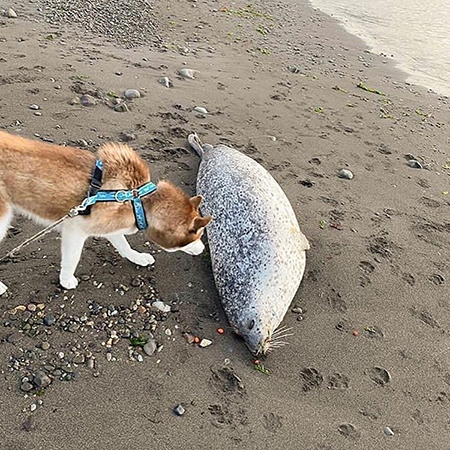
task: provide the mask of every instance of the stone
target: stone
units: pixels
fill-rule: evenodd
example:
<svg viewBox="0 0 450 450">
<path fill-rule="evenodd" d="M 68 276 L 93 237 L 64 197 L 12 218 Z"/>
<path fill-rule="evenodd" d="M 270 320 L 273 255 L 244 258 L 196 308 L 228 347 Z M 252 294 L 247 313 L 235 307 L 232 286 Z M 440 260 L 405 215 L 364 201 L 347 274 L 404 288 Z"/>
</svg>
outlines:
<svg viewBox="0 0 450 450">
<path fill-rule="evenodd" d="M 201 348 L 202 347 L 204 348 L 210 346 L 212 343 L 212 341 L 207 339 L 202 339 L 199 344 Z"/>
<path fill-rule="evenodd" d="M 124 97 L 129 100 L 130 100 L 142 97 L 141 96 L 141 94 L 138 90 L 134 89 L 126 89 L 124 93 Z"/>
<path fill-rule="evenodd" d="M 353 174 L 350 170 L 345 169 L 341 169 L 338 174 L 339 178 L 346 179 L 350 180 L 353 179 L 354 175 Z"/>
<path fill-rule="evenodd" d="M 393 436 L 394 434 L 393 430 L 389 427 L 386 427 L 384 431 L 384 433 L 388 436 Z"/>
<path fill-rule="evenodd" d="M 8 336 L 7 340 L 10 344 L 11 343 L 15 344 L 14 343 L 18 342 L 21 337 L 21 334 L 17 332 L 15 332 Z"/>
<path fill-rule="evenodd" d="M 123 142 L 127 142 L 135 140 L 136 138 L 135 134 L 131 132 L 121 132 L 119 135 L 119 139 Z"/>
<path fill-rule="evenodd" d="M 42 350 L 48 350 L 50 348 L 50 344 L 47 342 L 42 342 L 41 345 Z"/>
<path fill-rule="evenodd" d="M 178 74 L 182 77 L 186 79 L 195 79 L 195 74 L 199 71 L 186 68 L 184 68 L 179 70 Z"/>
<path fill-rule="evenodd" d="M 32 110 L 38 110 L 41 108 L 37 105 L 35 104 L 31 104 L 29 108 Z"/>
<path fill-rule="evenodd" d="M 300 307 L 294 307 L 292 310 L 293 313 L 298 314 L 302 314 L 303 312 L 302 308 Z"/>
<path fill-rule="evenodd" d="M 158 82 L 167 88 L 169 88 L 173 87 L 173 83 L 168 77 L 164 77 L 160 79 L 159 78 Z"/>
<path fill-rule="evenodd" d="M 51 383 L 51 379 L 43 372 L 37 372 L 33 379 L 33 383 L 39 388 L 44 388 L 50 385 Z"/>
<path fill-rule="evenodd" d="M 16 12 L 11 8 L 9 8 L 6 14 L 8 18 L 17 18 L 18 16 Z"/>
<path fill-rule="evenodd" d="M 413 159 L 411 159 L 407 161 L 407 165 L 411 167 L 412 168 L 419 169 L 423 169 L 423 168 L 422 164 L 418 161 Z"/>
<path fill-rule="evenodd" d="M 20 389 L 24 392 L 29 392 L 33 389 L 33 385 L 27 381 L 21 384 Z"/>
<path fill-rule="evenodd" d="M 84 364 L 85 360 L 85 356 L 82 354 L 78 354 L 73 357 L 72 362 L 75 364 Z"/>
<path fill-rule="evenodd" d="M 208 112 L 206 108 L 198 106 L 197 105 L 194 109 L 194 111 L 198 112 L 202 114 L 208 114 Z"/>
<path fill-rule="evenodd" d="M 180 416 L 184 415 L 186 411 L 184 407 L 180 404 L 173 409 L 174 414 L 178 416 Z"/>
<path fill-rule="evenodd" d="M 46 326 L 50 326 L 54 324 L 56 322 L 56 318 L 55 317 L 53 314 L 49 313 L 50 314 L 46 314 L 43 319 L 44 323 Z"/>
<path fill-rule="evenodd" d="M 128 112 L 129 110 L 129 108 L 127 104 L 125 103 L 120 103 L 115 106 L 114 109 L 117 112 Z"/>
<path fill-rule="evenodd" d="M 86 94 L 85 94 L 81 96 L 79 100 L 82 106 L 89 107 L 95 106 L 97 103 L 96 99 L 90 95 Z"/>
<path fill-rule="evenodd" d="M 151 339 L 144 345 L 143 350 L 147 356 L 151 356 L 155 353 L 157 349 L 157 345 L 155 340 L 153 339 Z"/>
<path fill-rule="evenodd" d="M 170 305 L 168 305 L 161 301 L 155 301 L 157 302 L 153 302 L 152 305 L 153 308 L 165 313 L 167 313 L 171 311 L 171 309 Z"/>
</svg>

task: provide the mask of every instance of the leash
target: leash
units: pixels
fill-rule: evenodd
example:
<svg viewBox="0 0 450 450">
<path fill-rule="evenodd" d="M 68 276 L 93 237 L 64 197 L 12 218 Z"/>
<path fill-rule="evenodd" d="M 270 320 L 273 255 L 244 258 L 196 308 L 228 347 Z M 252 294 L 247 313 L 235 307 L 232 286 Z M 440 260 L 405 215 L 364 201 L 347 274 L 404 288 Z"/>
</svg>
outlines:
<svg viewBox="0 0 450 450">
<path fill-rule="evenodd" d="M 10 259 L 14 257 L 16 252 L 17 252 L 39 238 L 44 236 L 57 227 L 63 222 L 68 219 L 76 216 L 86 208 L 82 205 L 80 205 L 71 209 L 68 214 L 67 214 L 60 219 L 45 228 L 34 235 L 27 239 L 18 246 L 13 249 L 0 259 L 0 263 L 7 259 Z"/>
</svg>

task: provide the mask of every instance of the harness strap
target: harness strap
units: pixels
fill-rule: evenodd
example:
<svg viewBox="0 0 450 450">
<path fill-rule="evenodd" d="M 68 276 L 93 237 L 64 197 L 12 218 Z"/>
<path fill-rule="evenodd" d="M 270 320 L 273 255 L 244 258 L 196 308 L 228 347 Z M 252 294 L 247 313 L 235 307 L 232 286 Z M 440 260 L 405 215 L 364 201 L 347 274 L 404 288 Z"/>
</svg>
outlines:
<svg viewBox="0 0 450 450">
<path fill-rule="evenodd" d="M 145 184 L 136 189 L 126 190 L 100 190 L 102 178 L 102 170 L 103 166 L 102 161 L 98 160 L 97 159 L 89 191 L 88 196 L 80 206 L 82 211 L 78 214 L 85 215 L 89 215 L 92 206 L 98 202 L 118 202 L 122 203 L 128 201 L 132 201 L 134 215 L 137 227 L 140 230 L 146 229 L 148 226 L 143 205 L 141 198 L 145 196 L 153 193 L 157 190 L 157 186 L 152 181 Z"/>
<path fill-rule="evenodd" d="M 96 160 L 93 174 L 91 179 L 90 186 L 88 193 L 88 197 L 94 196 L 100 189 L 102 184 L 103 166 L 103 162 L 100 160 Z M 79 212 L 79 215 L 90 215 L 92 205 L 88 205 L 85 210 Z"/>
</svg>

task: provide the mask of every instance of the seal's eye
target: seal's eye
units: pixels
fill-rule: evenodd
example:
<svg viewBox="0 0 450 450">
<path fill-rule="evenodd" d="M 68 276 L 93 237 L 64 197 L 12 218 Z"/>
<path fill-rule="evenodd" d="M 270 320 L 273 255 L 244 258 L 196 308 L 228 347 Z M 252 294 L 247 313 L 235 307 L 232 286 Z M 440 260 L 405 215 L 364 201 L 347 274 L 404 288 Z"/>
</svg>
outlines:
<svg viewBox="0 0 450 450">
<path fill-rule="evenodd" d="M 248 324 L 248 330 L 252 330 L 253 329 L 255 324 L 255 320 L 252 319 Z"/>
</svg>

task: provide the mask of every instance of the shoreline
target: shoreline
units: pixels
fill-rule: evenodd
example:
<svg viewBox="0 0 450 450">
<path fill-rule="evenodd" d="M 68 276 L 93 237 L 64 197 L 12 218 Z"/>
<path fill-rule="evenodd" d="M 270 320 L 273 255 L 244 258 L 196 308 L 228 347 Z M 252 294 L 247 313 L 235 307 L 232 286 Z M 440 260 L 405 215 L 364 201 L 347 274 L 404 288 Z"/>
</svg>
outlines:
<svg viewBox="0 0 450 450">
<path fill-rule="evenodd" d="M 37 448 L 69 450 L 90 447 L 100 450 L 114 447 L 141 450 L 151 443 L 161 449 L 201 448 L 276 449 L 302 445 L 303 450 L 357 450 L 370 446 L 384 449 L 445 448 L 449 426 L 446 412 L 450 404 L 450 352 L 446 352 L 450 330 L 450 304 L 447 293 L 450 254 L 448 142 L 449 100 L 407 83 L 393 61 L 371 53 L 361 39 L 347 33 L 337 21 L 303 1 L 285 0 L 271 3 L 238 1 L 227 3 L 181 1 L 152 5 L 163 47 L 158 50 L 151 39 L 146 46 L 127 49 L 80 28 L 46 23 L 41 1 L 15 8 L 18 19 L 0 19 L 0 128 L 24 136 L 93 149 L 110 140 L 126 139 L 150 164 L 153 180 L 167 178 L 194 195 L 198 157 L 188 149 L 187 135 L 196 130 L 204 142 L 230 144 L 258 161 L 274 176 L 291 201 L 303 232 L 311 243 L 305 277 L 282 324 L 294 330 L 288 346 L 273 353 L 265 360 L 270 376 L 256 371 L 244 343 L 231 332 L 215 289 L 208 257 L 160 253 L 155 247 L 155 268 L 138 269 L 118 256 L 104 240 L 96 239 L 87 243 L 77 275 L 81 280 L 77 291 L 65 293 L 58 287 L 59 243 L 56 232 L 20 254 L 17 262 L 0 265 L 0 278 L 10 289 L 0 302 L 0 371 L 3 381 L 0 398 L 0 447 L 25 450 Z M 14 247 L 39 228 L 26 219 L 15 218 L 11 232 L 1 245 L 2 252 Z M 41 369 L 51 377 L 51 385 L 38 395 L 24 392 L 19 386 Z M 154 339 L 161 350 L 150 357 L 139 348 L 130 348 L 130 332 Z M 42 324 L 40 311 L 11 313 L 18 306 L 43 305 L 43 311 L 56 317 L 53 325 Z M 138 89 L 141 95 L 120 112 L 114 106 L 128 88 Z M 172 306 L 171 314 L 156 314 L 146 303 L 155 297 Z M 207 349 L 186 342 L 184 332 L 214 341 Z M 141 234 L 129 238 L 134 249 L 149 251 Z M 177 74 L 182 67 L 197 70 L 195 80 L 184 79 Z M 337 177 L 341 168 L 353 171 L 352 181 Z M 83 93 L 94 99 L 88 108 L 78 103 Z M 181 418 L 172 412 L 179 403 L 187 410 Z M 174 87 L 166 88 L 159 80 L 169 77 Z M 195 112 L 196 105 L 208 109 L 208 115 Z M 420 163 L 421 170 L 408 165 L 411 158 Z M 120 338 L 108 344 L 113 329 Z M 108 311 L 118 311 L 119 322 Z"/>
</svg>

